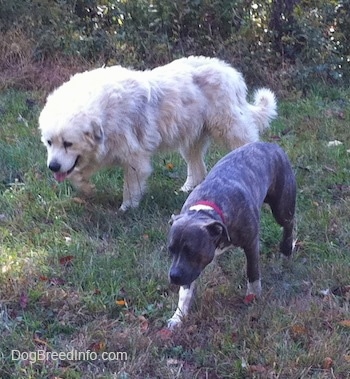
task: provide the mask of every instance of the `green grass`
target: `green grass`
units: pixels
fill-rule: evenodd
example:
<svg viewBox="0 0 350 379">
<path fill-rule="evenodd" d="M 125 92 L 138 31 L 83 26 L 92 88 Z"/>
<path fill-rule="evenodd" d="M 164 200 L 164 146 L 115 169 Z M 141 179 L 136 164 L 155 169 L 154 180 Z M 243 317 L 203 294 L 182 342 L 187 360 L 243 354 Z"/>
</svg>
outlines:
<svg viewBox="0 0 350 379">
<path fill-rule="evenodd" d="M 278 118 L 262 139 L 279 143 L 289 155 L 297 177 L 298 187 L 296 250 L 291 268 L 282 268 L 278 256 L 279 228 L 265 206 L 262 213 L 261 234 L 263 298 L 249 307 L 242 303 L 245 287 L 245 261 L 243 253 L 238 249 L 224 256 L 207 268 L 200 280 L 196 301 L 190 316 L 181 329 L 168 336 L 161 331 L 177 304 L 177 291 L 168 284 L 167 275 L 170 259 L 165 248 L 170 215 L 179 211 L 186 196 L 178 190 L 185 178 L 186 167 L 176 153 L 154 156 L 154 173 L 149 181 L 148 190 L 139 208 L 121 216 L 116 212 L 121 202 L 122 172 L 118 169 L 98 173 L 94 179 L 98 191 L 93 201 L 82 200 L 68 183 L 56 184 L 45 164 L 46 154 L 37 129 L 37 118 L 42 105 L 37 94 L 8 91 L 0 95 L 0 334 L 0 378 L 121 378 L 350 378 L 350 328 L 340 322 L 350 319 L 349 293 L 340 294 L 333 288 L 350 285 L 350 174 L 349 91 L 317 89 L 309 97 L 280 101 Z M 127 360 L 43 360 L 33 361 L 12 359 L 10 350 L 60 352 L 93 350 L 101 358 L 102 353 L 127 352 Z M 209 168 L 225 153 L 213 146 L 207 158 Z M 341 146 L 327 147 L 328 141 L 343 141 Z M 170 162 L 175 166 L 171 171 L 165 165 Z M 332 359 L 332 365 L 325 364 L 327 356 Z M 328 289 L 331 294 L 325 295 L 321 292 Z"/>
</svg>

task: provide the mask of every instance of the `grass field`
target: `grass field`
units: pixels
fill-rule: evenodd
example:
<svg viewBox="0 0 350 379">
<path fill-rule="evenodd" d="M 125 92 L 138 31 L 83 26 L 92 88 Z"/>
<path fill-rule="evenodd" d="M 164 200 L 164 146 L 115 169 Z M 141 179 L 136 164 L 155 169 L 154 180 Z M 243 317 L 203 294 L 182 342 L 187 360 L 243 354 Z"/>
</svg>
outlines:
<svg viewBox="0 0 350 379">
<path fill-rule="evenodd" d="M 64 379 L 93 378 L 211 378 L 350 378 L 350 91 L 329 88 L 316 90 L 306 98 L 295 98 L 279 102 L 279 117 L 262 139 L 280 144 L 288 153 L 297 177 L 298 189 L 296 251 L 290 268 L 282 270 L 277 250 L 281 231 L 270 215 L 268 207 L 263 209 L 261 238 L 263 287 L 262 299 L 247 306 L 243 302 L 245 287 L 245 255 L 238 249 L 209 266 L 201 277 L 196 302 L 182 329 L 169 334 L 164 328 L 177 303 L 177 289 L 170 287 L 166 276 L 171 261 L 165 248 L 170 215 L 179 211 L 186 196 L 178 191 L 185 178 L 185 165 L 176 153 L 154 157 L 154 171 L 141 207 L 122 216 L 116 213 L 121 202 L 122 171 L 103 171 L 94 177 L 98 192 L 92 202 L 81 198 L 68 183 L 56 184 L 46 165 L 46 154 L 37 129 L 37 118 L 43 104 L 37 94 L 7 91 L 0 96 L 0 378 L 60 378 Z M 209 168 L 225 153 L 213 146 L 207 158 Z M 333 146 L 328 143 L 336 140 L 342 142 Z M 71 352 L 81 355 L 72 360 Z"/>
</svg>

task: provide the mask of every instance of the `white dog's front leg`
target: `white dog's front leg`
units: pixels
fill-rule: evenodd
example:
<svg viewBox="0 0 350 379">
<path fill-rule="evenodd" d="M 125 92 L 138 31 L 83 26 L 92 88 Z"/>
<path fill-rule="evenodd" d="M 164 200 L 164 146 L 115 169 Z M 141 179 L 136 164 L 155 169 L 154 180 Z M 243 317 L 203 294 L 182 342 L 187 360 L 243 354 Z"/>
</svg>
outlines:
<svg viewBox="0 0 350 379">
<path fill-rule="evenodd" d="M 95 187 L 89 180 L 89 176 L 82 176 L 82 175 L 78 173 L 74 175 L 73 174 L 71 178 L 70 179 L 74 187 L 79 191 L 86 196 L 91 196 L 93 195 L 95 191 Z"/>
<path fill-rule="evenodd" d="M 173 329 L 178 326 L 182 324 L 182 320 L 189 312 L 190 307 L 192 302 L 195 290 L 195 282 L 192 282 L 190 286 L 181 286 L 179 290 L 179 297 L 178 306 L 173 316 L 168 320 L 168 324 L 167 325 L 169 329 Z"/>
<path fill-rule="evenodd" d="M 146 184 L 147 179 L 152 171 L 152 169 L 149 158 L 150 157 L 144 156 L 134 158 L 133 162 L 125 167 L 124 168 L 124 181 L 123 198 L 123 202 L 118 211 L 125 212 L 129 208 L 134 208 L 138 206 L 143 194 Z"/>
<path fill-rule="evenodd" d="M 207 143 L 206 139 L 203 139 L 194 146 L 189 149 L 181 148 L 180 152 L 187 164 L 187 177 L 186 181 L 182 187 L 181 186 L 181 191 L 186 192 L 193 190 L 196 186 L 202 182 L 206 175 L 206 167 L 204 161 L 204 155 L 207 147 Z"/>
</svg>

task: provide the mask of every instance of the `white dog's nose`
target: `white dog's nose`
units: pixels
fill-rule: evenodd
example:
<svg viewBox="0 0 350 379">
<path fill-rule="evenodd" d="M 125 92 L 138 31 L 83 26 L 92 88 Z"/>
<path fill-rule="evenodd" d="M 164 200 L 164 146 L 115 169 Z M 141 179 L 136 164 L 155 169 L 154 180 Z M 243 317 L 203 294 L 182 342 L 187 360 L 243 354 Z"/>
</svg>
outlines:
<svg viewBox="0 0 350 379">
<path fill-rule="evenodd" d="M 51 171 L 56 172 L 60 171 L 61 165 L 56 161 L 54 161 L 50 163 L 49 166 L 48 166 Z"/>
</svg>

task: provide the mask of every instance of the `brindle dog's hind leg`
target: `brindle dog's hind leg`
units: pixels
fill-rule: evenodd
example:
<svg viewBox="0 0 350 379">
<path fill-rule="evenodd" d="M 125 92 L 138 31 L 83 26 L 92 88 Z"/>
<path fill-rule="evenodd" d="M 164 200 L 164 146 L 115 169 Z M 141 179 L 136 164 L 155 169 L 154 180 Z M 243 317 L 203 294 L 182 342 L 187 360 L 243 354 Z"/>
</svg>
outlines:
<svg viewBox="0 0 350 379">
<path fill-rule="evenodd" d="M 295 212 L 296 198 L 296 187 L 294 178 L 285 183 L 284 189 L 280 195 L 272 197 L 270 195 L 268 202 L 271 208 L 274 217 L 279 225 L 283 226 L 283 234 L 282 239 L 280 243 L 280 250 L 284 257 L 288 258 L 291 256 L 293 249 L 293 236 Z"/>
</svg>

